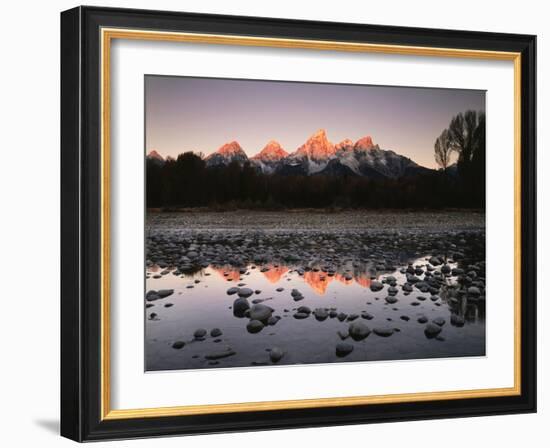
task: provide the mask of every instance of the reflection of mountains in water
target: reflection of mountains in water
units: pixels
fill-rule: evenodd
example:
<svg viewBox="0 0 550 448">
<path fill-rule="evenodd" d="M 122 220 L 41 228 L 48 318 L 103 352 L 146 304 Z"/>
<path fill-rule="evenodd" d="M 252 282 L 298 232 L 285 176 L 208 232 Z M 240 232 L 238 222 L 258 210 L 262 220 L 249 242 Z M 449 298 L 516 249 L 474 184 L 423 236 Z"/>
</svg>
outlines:
<svg viewBox="0 0 550 448">
<path fill-rule="evenodd" d="M 371 278 L 369 274 L 365 272 L 343 273 L 336 272 L 332 275 L 322 271 L 317 271 L 311 270 L 305 272 L 300 276 L 309 287 L 320 296 L 325 294 L 330 283 L 335 280 L 345 285 L 357 284 L 365 288 L 369 288 L 371 283 Z M 278 265 L 276 266 L 265 266 L 259 271 L 270 283 L 275 284 L 281 280 L 286 273 L 290 271 L 290 267 Z M 239 269 L 228 267 L 210 267 L 222 277 L 236 282 L 240 280 L 242 274 Z"/>
</svg>

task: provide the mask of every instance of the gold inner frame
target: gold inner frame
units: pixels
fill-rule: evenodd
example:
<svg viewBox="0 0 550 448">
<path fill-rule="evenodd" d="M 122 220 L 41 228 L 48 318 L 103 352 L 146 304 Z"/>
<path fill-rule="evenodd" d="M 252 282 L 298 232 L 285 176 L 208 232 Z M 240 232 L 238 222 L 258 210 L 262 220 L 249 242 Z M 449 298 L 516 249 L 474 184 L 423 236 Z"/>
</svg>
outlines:
<svg viewBox="0 0 550 448">
<path fill-rule="evenodd" d="M 521 170 L 521 53 L 507 52 L 362 43 L 297 39 L 270 38 L 224 35 L 149 31 L 133 29 L 101 28 L 101 211 L 101 336 L 100 345 L 101 367 L 101 420 L 153 417 L 180 416 L 220 413 L 311 408 L 390 403 L 418 402 L 425 401 L 521 395 L 521 271 L 520 267 L 521 245 Z M 285 48 L 372 53 L 514 61 L 514 69 L 514 265 L 515 271 L 514 288 L 514 387 L 451 391 L 429 392 L 290 400 L 146 408 L 134 409 L 110 409 L 111 388 L 110 349 L 110 149 L 110 52 L 112 39 L 160 41 L 211 44 Z"/>
</svg>

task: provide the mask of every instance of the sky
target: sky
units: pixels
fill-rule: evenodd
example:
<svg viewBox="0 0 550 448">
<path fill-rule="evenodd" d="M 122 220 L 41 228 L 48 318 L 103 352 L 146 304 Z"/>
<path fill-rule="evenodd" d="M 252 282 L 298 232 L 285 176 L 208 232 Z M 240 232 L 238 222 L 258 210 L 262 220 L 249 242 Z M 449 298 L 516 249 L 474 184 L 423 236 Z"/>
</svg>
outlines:
<svg viewBox="0 0 550 448">
<path fill-rule="evenodd" d="M 294 151 L 319 129 L 325 129 L 329 140 L 335 144 L 348 137 L 353 141 L 368 135 L 383 149 L 395 151 L 426 167 L 436 167 L 434 156 L 434 141 L 447 126 L 454 115 L 469 109 L 485 111 L 485 91 L 475 90 L 443 89 L 292 82 L 159 76 L 146 75 L 145 80 L 145 107 L 146 151 L 155 150 L 165 157 L 169 155 L 174 157 L 185 151 L 201 152 L 207 156 L 225 143 L 236 140 L 249 157 L 255 155 L 271 140 L 277 140 L 288 153 Z"/>
</svg>

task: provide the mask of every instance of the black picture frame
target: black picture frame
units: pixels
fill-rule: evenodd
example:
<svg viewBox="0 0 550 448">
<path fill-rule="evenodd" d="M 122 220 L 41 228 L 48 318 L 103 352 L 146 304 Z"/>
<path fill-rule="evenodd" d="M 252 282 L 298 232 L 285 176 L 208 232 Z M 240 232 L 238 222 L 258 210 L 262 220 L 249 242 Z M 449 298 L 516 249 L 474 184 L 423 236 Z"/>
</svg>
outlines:
<svg viewBox="0 0 550 448">
<path fill-rule="evenodd" d="M 61 13 L 61 343 L 61 435 L 79 441 L 305 427 L 535 412 L 536 408 L 536 63 L 536 36 L 525 35 L 324 22 L 92 7 L 78 7 Z M 521 258 L 521 350 L 520 358 L 521 394 L 512 396 L 280 410 L 101 420 L 101 255 L 100 250 L 101 210 L 100 31 L 102 27 L 139 29 L 279 38 L 357 42 L 409 46 L 516 52 L 521 53 Z"/>
</svg>

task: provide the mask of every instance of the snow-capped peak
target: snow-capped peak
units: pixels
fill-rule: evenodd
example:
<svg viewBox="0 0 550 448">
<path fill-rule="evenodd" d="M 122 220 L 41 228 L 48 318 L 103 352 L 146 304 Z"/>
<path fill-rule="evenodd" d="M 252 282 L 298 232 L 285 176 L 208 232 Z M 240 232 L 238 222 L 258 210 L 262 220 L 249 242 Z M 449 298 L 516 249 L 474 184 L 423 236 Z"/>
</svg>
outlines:
<svg viewBox="0 0 550 448">
<path fill-rule="evenodd" d="M 275 162 L 280 160 L 288 156 L 288 154 L 281 146 L 277 141 L 271 139 L 261 151 L 252 158 L 252 160 L 255 160 L 267 162 Z"/>
<path fill-rule="evenodd" d="M 321 129 L 316 132 L 301 146 L 297 149 L 294 155 L 303 157 L 306 156 L 313 160 L 319 161 L 327 159 L 334 155 L 336 151 L 334 145 L 328 140 L 325 129 Z"/>
<path fill-rule="evenodd" d="M 378 145 L 374 145 L 373 141 L 371 136 L 366 136 L 361 138 L 354 144 L 354 149 L 359 150 L 368 151 L 366 150 L 374 149 L 378 147 Z"/>
<path fill-rule="evenodd" d="M 230 156 L 238 154 L 244 154 L 243 150 L 237 141 L 232 141 L 230 142 L 225 144 L 220 147 L 217 151 L 218 154 L 225 156 Z"/>
<path fill-rule="evenodd" d="M 346 138 L 339 143 L 335 145 L 336 152 L 337 151 L 348 151 L 352 150 L 354 146 L 354 142 L 351 140 Z"/>
</svg>

